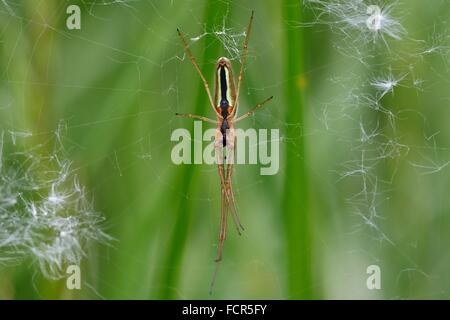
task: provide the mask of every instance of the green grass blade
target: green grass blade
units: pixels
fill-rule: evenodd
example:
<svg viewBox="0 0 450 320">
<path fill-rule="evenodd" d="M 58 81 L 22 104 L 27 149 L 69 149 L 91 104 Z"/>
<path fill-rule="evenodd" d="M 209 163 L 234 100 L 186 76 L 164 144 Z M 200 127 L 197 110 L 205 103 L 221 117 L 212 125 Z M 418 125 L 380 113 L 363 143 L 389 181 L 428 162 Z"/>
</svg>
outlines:
<svg viewBox="0 0 450 320">
<path fill-rule="evenodd" d="M 295 138 L 295 144 L 287 144 L 285 158 L 286 163 L 284 193 L 282 208 L 285 229 L 287 268 L 287 281 L 288 297 L 292 299 L 306 299 L 312 297 L 311 282 L 311 243 L 309 231 L 307 180 L 305 164 L 305 142 L 303 137 L 299 136 L 298 127 L 288 125 L 286 134 L 288 138 Z M 286 106 L 286 112 L 285 116 L 288 123 L 297 123 L 304 126 L 304 104 L 301 83 L 303 68 L 303 41 L 301 28 L 286 27 L 284 33 L 284 71 L 284 78 L 287 79 L 284 90 L 284 102 Z M 287 22 L 292 21 L 301 21 L 301 8 L 299 8 L 298 1 L 286 0 L 283 3 L 283 20 Z"/>
</svg>

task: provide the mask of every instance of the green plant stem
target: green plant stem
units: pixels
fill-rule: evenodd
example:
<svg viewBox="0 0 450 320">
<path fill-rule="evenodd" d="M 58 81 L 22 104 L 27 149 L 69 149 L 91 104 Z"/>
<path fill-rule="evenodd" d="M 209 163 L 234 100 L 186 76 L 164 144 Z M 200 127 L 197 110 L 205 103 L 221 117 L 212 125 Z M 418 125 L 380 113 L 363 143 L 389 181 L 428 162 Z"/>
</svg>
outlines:
<svg viewBox="0 0 450 320">
<path fill-rule="evenodd" d="M 305 141 L 297 126 L 288 126 L 286 134 L 287 138 L 294 142 L 287 144 L 285 157 L 286 165 L 286 174 L 284 188 L 284 200 L 282 205 L 286 242 L 287 270 L 287 281 L 288 299 L 307 299 L 312 297 L 311 280 L 311 241 L 309 231 L 307 181 L 305 165 Z M 304 106 L 301 80 L 303 69 L 303 40 L 302 29 L 285 26 L 284 31 L 284 78 L 289 80 L 284 84 L 284 102 L 286 106 L 286 123 L 296 123 L 304 127 Z M 286 0 L 282 2 L 283 8 L 283 21 L 301 21 L 301 9 L 297 1 Z"/>
</svg>

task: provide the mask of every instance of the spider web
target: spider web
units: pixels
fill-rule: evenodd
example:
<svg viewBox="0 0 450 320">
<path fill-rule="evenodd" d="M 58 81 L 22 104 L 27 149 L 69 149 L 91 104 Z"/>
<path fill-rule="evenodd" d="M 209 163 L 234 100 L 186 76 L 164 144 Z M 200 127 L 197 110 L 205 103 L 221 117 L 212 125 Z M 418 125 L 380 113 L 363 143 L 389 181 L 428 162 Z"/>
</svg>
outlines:
<svg viewBox="0 0 450 320">
<path fill-rule="evenodd" d="M 176 27 L 182 28 L 196 57 L 206 54 L 213 44 L 218 44 L 238 69 L 245 27 L 252 7 L 227 1 L 229 11 L 217 13 L 213 28 L 203 24 L 203 2 L 109 1 L 81 1 L 82 29 L 70 32 L 65 26 L 67 1 L 50 2 L 0 1 L 2 56 L 0 106 L 3 140 L 13 145 L 34 146 L 50 139 L 59 141 L 66 157 L 72 160 L 72 168 L 93 196 L 93 206 L 107 218 L 105 232 L 117 239 L 113 248 L 88 249 L 83 268 L 88 274 L 84 284 L 87 295 L 100 298 L 122 297 L 121 292 L 131 292 L 133 297 L 147 297 L 160 290 L 158 277 L 173 266 L 165 264 L 166 246 L 177 219 L 176 214 L 179 203 L 189 203 L 193 214 L 186 226 L 188 242 L 183 252 L 180 285 L 169 289 L 179 298 L 203 297 L 214 265 L 212 261 L 216 246 L 220 198 L 216 167 L 199 165 L 188 188 L 183 188 L 186 172 L 170 162 L 170 133 L 181 126 L 192 130 L 192 123 L 173 118 L 175 112 L 194 112 L 198 79 L 176 36 Z M 328 56 L 318 57 L 307 66 L 303 76 L 307 79 L 305 124 L 286 121 L 283 114 L 287 107 L 277 100 L 246 121 L 244 127 L 280 129 L 280 152 L 297 147 L 297 139 L 304 138 L 309 151 L 304 157 L 311 180 L 312 209 L 319 214 L 314 227 L 314 266 L 321 278 L 313 283 L 327 298 L 376 297 L 378 293 L 367 291 L 365 268 L 372 263 L 380 265 L 388 282 L 385 298 L 448 297 L 448 289 L 437 284 L 445 275 L 445 260 L 433 259 L 434 265 L 418 263 L 425 236 L 407 234 L 415 230 L 412 221 L 419 221 L 431 228 L 430 218 L 442 219 L 440 212 L 424 212 L 432 201 L 441 203 L 441 211 L 449 208 L 444 191 L 450 164 L 447 128 L 439 118 L 444 119 L 450 95 L 443 90 L 449 81 L 450 38 L 446 19 L 439 17 L 411 33 L 406 22 L 415 12 L 407 12 L 416 6 L 406 2 L 329 1 L 309 0 L 298 4 L 309 16 L 306 22 L 278 20 L 279 25 L 264 23 L 272 14 L 269 8 L 257 11 L 241 98 L 241 112 L 271 95 L 282 96 L 286 79 L 280 71 L 282 59 L 280 39 L 285 28 L 301 28 L 318 39 L 333 35 Z M 230 280 L 215 289 L 218 296 L 236 298 L 285 298 L 283 266 L 278 252 L 283 245 L 278 218 L 281 198 L 278 189 L 287 175 L 282 158 L 277 176 L 260 176 L 258 166 L 236 166 L 235 189 L 246 232 L 243 238 L 237 238 L 231 228 L 219 281 Z M 379 5 L 388 22 L 375 32 L 366 27 L 368 5 Z M 445 249 L 445 230 L 441 226 L 427 248 Z M 209 82 L 214 60 L 199 62 Z M 411 94 L 417 97 L 415 105 L 404 105 L 404 96 Z M 418 186 L 413 196 L 430 200 L 410 199 L 411 183 Z M 286 136 L 286 129 L 293 126 L 298 129 L 296 136 Z M 434 0 L 437 6 L 448 7 L 449 2 Z M 348 293 L 347 283 L 353 283 L 355 294 Z M 61 126 L 65 128 L 61 141 L 57 139 Z M 122 21 L 128 21 L 124 28 L 113 28 Z M 396 293 L 409 287 L 407 297 Z M 404 228 L 399 228 L 399 220 L 404 220 Z M 154 19 L 146 20 L 149 11 Z"/>
</svg>

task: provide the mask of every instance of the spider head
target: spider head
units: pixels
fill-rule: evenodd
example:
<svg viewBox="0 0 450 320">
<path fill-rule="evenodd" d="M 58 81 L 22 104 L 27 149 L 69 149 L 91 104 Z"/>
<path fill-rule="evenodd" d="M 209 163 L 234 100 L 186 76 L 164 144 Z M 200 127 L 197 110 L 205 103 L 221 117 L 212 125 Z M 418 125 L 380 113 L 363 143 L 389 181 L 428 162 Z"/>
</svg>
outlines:
<svg viewBox="0 0 450 320">
<path fill-rule="evenodd" d="M 224 67 L 229 68 L 231 67 L 230 60 L 228 58 L 224 57 L 220 57 L 217 62 L 218 67 L 226 66 Z"/>
</svg>

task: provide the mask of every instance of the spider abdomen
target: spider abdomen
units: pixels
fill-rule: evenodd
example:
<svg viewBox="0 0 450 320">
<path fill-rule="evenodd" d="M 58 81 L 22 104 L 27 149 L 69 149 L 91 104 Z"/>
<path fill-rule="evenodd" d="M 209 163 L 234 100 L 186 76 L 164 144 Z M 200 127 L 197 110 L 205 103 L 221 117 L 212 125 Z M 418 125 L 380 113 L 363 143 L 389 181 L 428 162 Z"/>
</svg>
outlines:
<svg viewBox="0 0 450 320">
<path fill-rule="evenodd" d="M 229 128 L 228 122 L 224 117 L 224 121 L 223 119 L 220 129 L 220 131 L 222 135 L 222 143 L 224 148 L 226 145 L 226 137 L 227 131 Z"/>
</svg>

